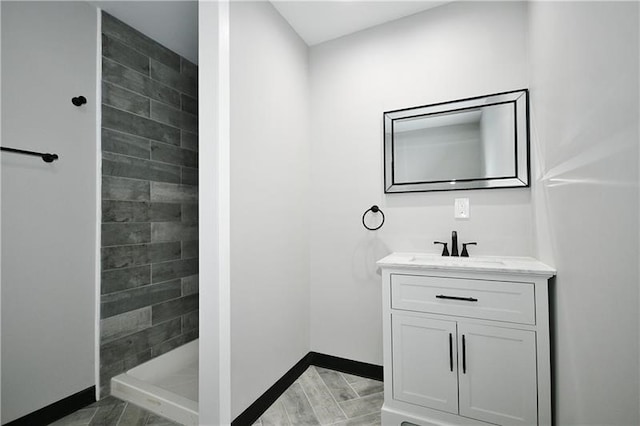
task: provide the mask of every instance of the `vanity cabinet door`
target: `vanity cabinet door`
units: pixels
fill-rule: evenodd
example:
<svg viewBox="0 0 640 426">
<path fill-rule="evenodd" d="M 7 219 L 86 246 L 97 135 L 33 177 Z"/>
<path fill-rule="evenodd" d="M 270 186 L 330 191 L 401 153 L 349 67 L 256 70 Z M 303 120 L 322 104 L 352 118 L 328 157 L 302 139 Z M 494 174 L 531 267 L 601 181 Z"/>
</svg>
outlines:
<svg viewBox="0 0 640 426">
<path fill-rule="evenodd" d="M 460 415 L 497 424 L 520 425 L 537 425 L 536 343 L 534 331 L 520 330 L 458 322 L 459 368 L 459 405 Z"/>
<path fill-rule="evenodd" d="M 458 410 L 458 397 L 456 347 L 456 322 L 421 318 L 399 314 L 392 314 L 392 320 L 393 398 L 406 402 L 457 414 Z"/>
</svg>

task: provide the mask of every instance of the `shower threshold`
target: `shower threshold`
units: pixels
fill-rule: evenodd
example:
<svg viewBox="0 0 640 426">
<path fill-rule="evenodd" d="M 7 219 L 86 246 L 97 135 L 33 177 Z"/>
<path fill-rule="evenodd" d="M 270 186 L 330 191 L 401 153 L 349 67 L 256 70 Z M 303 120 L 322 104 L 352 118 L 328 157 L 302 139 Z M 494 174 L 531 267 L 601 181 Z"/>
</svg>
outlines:
<svg viewBox="0 0 640 426">
<path fill-rule="evenodd" d="M 150 411 L 184 425 L 193 426 L 198 426 L 198 341 L 197 339 L 167 353 L 153 359 L 111 379 L 111 394 L 116 397 L 132 403 Z"/>
</svg>

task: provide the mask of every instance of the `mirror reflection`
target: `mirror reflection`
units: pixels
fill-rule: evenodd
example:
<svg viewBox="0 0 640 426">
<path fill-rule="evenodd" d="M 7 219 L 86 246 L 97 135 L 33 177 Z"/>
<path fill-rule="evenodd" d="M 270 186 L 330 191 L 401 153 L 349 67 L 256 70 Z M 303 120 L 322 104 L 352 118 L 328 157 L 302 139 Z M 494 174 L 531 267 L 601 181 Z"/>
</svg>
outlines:
<svg viewBox="0 0 640 426">
<path fill-rule="evenodd" d="M 526 111 L 526 91 L 507 93 L 385 113 L 385 192 L 395 192 L 484 188 L 528 185 Z"/>
</svg>

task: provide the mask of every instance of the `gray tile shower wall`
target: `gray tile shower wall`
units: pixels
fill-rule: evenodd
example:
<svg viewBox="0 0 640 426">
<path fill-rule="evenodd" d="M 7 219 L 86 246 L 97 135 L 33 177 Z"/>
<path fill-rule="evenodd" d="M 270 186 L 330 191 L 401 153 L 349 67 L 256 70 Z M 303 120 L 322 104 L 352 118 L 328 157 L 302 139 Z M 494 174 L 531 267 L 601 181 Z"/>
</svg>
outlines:
<svg viewBox="0 0 640 426">
<path fill-rule="evenodd" d="M 102 167 L 101 336 L 100 353 L 101 397 L 109 395 L 109 378 L 198 337 L 198 192 L 197 185 L 198 151 L 197 66 L 104 12 L 102 18 Z"/>
</svg>

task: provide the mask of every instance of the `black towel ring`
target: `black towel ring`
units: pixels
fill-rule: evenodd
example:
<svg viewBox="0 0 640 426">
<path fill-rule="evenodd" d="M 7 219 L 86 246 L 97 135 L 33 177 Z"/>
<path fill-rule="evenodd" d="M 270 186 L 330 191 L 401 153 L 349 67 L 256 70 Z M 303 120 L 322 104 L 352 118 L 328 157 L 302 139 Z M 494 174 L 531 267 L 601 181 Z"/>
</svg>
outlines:
<svg viewBox="0 0 640 426">
<path fill-rule="evenodd" d="M 373 205 L 372 207 L 365 211 L 362 217 L 362 223 L 365 228 L 369 230 L 374 231 L 380 229 L 383 225 L 385 221 L 385 216 L 384 214 L 377 205 Z M 370 211 L 374 213 L 380 213 L 382 216 L 382 220 L 380 224 L 376 227 L 372 228 L 366 225 L 365 220 L 366 214 Z"/>
</svg>

